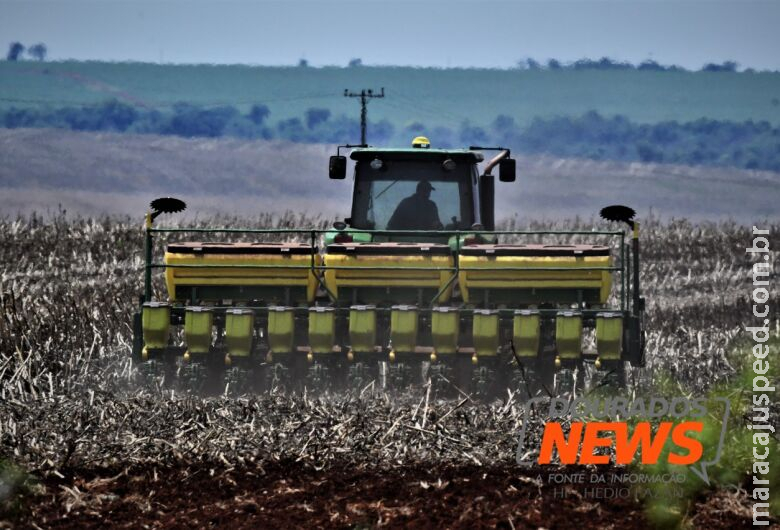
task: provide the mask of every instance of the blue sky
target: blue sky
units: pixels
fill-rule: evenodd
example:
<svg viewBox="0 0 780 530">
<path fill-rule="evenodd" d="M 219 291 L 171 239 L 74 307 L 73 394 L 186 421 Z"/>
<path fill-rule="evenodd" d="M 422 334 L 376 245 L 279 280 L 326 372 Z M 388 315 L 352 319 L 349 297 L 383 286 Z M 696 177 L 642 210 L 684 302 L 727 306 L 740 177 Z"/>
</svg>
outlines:
<svg viewBox="0 0 780 530">
<path fill-rule="evenodd" d="M 521 58 L 573 60 L 606 56 L 633 62 L 651 58 L 663 63 L 696 68 L 709 61 L 737 60 L 743 67 L 780 70 L 780 1 L 647 0 L 494 1 L 442 0 L 412 1 L 202 0 L 0 0 L 0 47 L 17 40 L 27 45 L 42 41 L 48 45 L 50 59 L 109 60 L 186 63 L 232 63 L 290 65 L 305 57 L 312 65 L 345 65 L 351 58 L 360 57 L 365 64 L 391 64 L 420 66 L 511 67 Z"/>
</svg>

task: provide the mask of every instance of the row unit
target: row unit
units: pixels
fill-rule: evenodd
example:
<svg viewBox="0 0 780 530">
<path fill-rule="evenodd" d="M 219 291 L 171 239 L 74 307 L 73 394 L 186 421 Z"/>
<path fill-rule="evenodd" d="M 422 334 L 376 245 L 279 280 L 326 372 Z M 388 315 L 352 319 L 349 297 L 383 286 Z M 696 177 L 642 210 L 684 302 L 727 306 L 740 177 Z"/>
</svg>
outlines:
<svg viewBox="0 0 780 530">
<path fill-rule="evenodd" d="M 258 325 L 253 309 L 236 307 L 224 311 L 224 343 L 227 353 L 235 357 L 245 357 L 251 354 Z M 349 350 L 356 353 L 375 352 L 378 347 L 378 309 L 370 305 L 356 305 L 349 308 L 348 327 Z M 420 331 L 419 309 L 415 306 L 397 305 L 390 308 L 389 339 L 393 352 L 414 352 L 419 345 Z M 430 313 L 431 342 L 436 355 L 456 354 L 460 343 L 461 311 L 453 307 L 434 307 Z M 207 354 L 213 345 L 215 311 L 207 307 L 186 307 L 184 318 L 184 336 L 188 352 L 195 354 Z M 331 307 L 309 307 L 307 316 L 308 346 L 313 353 L 332 353 L 338 344 L 336 310 Z M 471 337 L 475 355 L 482 357 L 495 356 L 503 344 L 498 310 L 476 310 L 471 315 Z M 266 338 L 273 353 L 296 352 L 296 309 L 289 307 L 270 307 L 267 312 Z M 512 324 L 512 341 L 517 355 L 525 358 L 538 356 L 542 336 L 542 317 L 537 310 L 515 310 Z M 578 359 L 581 355 L 583 320 L 580 311 L 559 311 L 555 317 L 555 341 L 557 354 L 562 359 Z M 144 303 L 142 318 L 144 342 L 147 349 L 163 349 L 168 346 L 171 328 L 171 305 L 159 302 Z M 623 320 L 620 312 L 599 312 L 595 317 L 597 348 L 600 359 L 619 360 L 622 354 Z"/>
</svg>

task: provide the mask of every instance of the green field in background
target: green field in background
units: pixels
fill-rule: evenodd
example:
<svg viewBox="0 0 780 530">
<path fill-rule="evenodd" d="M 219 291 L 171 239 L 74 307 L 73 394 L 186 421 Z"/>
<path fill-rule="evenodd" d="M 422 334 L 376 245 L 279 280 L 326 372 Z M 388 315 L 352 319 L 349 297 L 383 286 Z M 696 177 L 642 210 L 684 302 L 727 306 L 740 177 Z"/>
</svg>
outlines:
<svg viewBox="0 0 780 530">
<path fill-rule="evenodd" d="M 232 105 L 246 111 L 253 103 L 264 103 L 271 109 L 271 121 L 300 116 L 310 107 L 328 108 L 336 115 L 359 116 L 358 102 L 343 97 L 343 89 L 386 88 L 387 98 L 370 103 L 370 120 L 387 119 L 400 128 L 416 121 L 429 125 L 456 126 L 467 120 L 476 125 L 487 125 L 501 113 L 511 116 L 522 126 L 535 117 L 576 116 L 593 109 L 606 116 L 621 114 L 636 122 L 653 123 L 669 120 L 690 121 L 704 117 L 721 120 L 764 120 L 780 125 L 780 73 L 738 73 L 569 70 L 547 71 L 407 68 L 403 67 L 308 68 L 231 65 L 164 65 L 137 63 L 68 62 L 41 63 L 0 61 L 0 108 L 47 105 L 55 107 L 93 103 L 111 98 L 165 110 L 172 104 L 183 101 L 199 105 Z"/>
</svg>

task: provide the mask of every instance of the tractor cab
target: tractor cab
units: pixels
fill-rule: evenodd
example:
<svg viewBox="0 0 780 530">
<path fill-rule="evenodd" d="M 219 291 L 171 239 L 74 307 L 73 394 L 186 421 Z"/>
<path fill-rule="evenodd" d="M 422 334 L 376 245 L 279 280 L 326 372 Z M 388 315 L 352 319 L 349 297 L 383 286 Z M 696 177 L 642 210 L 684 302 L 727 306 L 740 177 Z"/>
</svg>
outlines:
<svg viewBox="0 0 780 530">
<path fill-rule="evenodd" d="M 459 149 L 432 149 L 427 138 L 417 137 L 410 148 L 393 149 L 366 147 L 358 147 L 351 152 L 350 158 L 355 161 L 353 196 L 351 214 L 345 221 L 351 232 L 365 231 L 387 231 L 384 235 L 375 234 L 372 241 L 447 241 L 447 235 L 435 233 L 476 230 L 492 230 L 494 226 L 494 194 L 493 178 L 487 167 L 484 174 L 480 174 L 478 166 L 484 159 L 481 148 Z M 346 157 L 334 155 L 331 159 L 330 178 L 344 178 L 346 174 Z M 508 150 L 502 150 L 501 160 L 512 163 L 511 173 L 502 166 L 502 180 L 514 180 L 514 161 L 508 158 Z"/>
</svg>

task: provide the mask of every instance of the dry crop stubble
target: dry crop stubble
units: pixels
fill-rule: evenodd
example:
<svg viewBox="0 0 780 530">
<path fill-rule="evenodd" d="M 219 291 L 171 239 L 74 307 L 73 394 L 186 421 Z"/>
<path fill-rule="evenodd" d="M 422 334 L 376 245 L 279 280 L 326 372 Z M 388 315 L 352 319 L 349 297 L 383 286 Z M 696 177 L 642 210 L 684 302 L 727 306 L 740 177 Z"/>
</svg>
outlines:
<svg viewBox="0 0 780 530">
<path fill-rule="evenodd" d="M 146 465 L 192 465 L 194 470 L 291 462 L 313 469 L 371 469 L 424 464 L 512 465 L 522 411 L 515 396 L 485 404 L 464 399 L 427 401 L 424 388 L 398 396 L 381 394 L 370 398 L 348 395 L 260 395 L 237 398 L 185 396 L 169 390 L 150 391 L 133 387 L 129 360 L 130 320 L 141 286 L 143 233 L 136 219 L 69 219 L 62 215 L 47 221 L 34 217 L 0 220 L 0 303 L 3 309 L 0 324 L 0 460 L 8 460 L 39 477 L 68 474 L 69 470 L 105 467 L 114 470 Z M 749 227 L 728 223 L 692 223 L 682 220 L 660 221 L 652 218 L 643 224 L 643 288 L 647 301 L 647 368 L 633 370 L 632 384 L 642 386 L 658 375 L 671 374 L 685 392 L 702 390 L 734 372 L 725 355 L 728 346 L 750 319 L 750 264 L 744 249 L 750 239 Z M 222 218 L 197 220 L 196 225 L 264 227 L 326 226 L 326 220 L 291 213 L 282 217 L 260 216 L 253 219 Z M 568 221 L 533 225 L 524 228 L 591 230 L 592 222 Z M 773 224 L 770 246 L 778 249 L 780 225 Z M 777 315 L 778 301 L 774 290 L 770 313 Z M 162 293 L 159 278 L 154 286 Z"/>
</svg>

